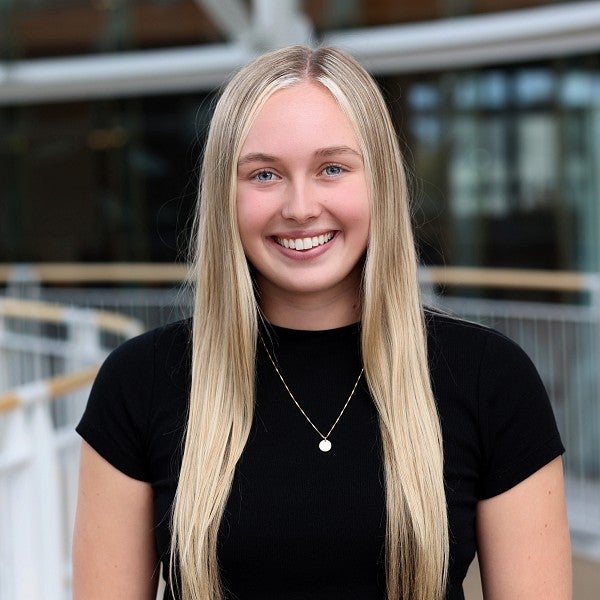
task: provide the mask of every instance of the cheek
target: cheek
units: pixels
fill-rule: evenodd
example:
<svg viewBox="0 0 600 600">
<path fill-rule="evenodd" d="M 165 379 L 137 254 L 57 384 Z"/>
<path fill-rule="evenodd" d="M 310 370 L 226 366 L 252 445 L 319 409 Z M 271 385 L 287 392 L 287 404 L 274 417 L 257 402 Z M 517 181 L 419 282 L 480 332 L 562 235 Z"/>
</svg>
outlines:
<svg viewBox="0 0 600 600">
<path fill-rule="evenodd" d="M 355 228 L 357 237 L 356 241 L 365 251 L 368 246 L 371 228 L 371 217 L 370 204 L 366 202 L 357 210 L 356 217 Z"/>
<path fill-rule="evenodd" d="M 344 208 L 347 222 L 352 225 L 359 235 L 368 236 L 370 230 L 371 212 L 371 204 L 368 198 L 366 189 L 347 196 Z"/>
<path fill-rule="evenodd" d="M 236 208 L 239 231 L 241 235 L 244 230 L 252 227 L 252 224 L 256 217 L 255 205 L 252 201 L 252 198 L 247 194 L 240 193 L 238 192 L 236 200 Z"/>
<path fill-rule="evenodd" d="M 242 246 L 244 249 L 244 253 L 247 253 L 248 239 L 252 228 L 251 213 L 246 209 L 246 205 L 238 200 L 236 208 L 238 232 Z"/>
<path fill-rule="evenodd" d="M 268 220 L 261 202 L 254 200 L 246 195 L 242 196 L 238 195 L 237 204 L 237 212 L 238 232 L 246 255 L 252 247 L 254 245 L 262 239 L 264 230 Z"/>
</svg>

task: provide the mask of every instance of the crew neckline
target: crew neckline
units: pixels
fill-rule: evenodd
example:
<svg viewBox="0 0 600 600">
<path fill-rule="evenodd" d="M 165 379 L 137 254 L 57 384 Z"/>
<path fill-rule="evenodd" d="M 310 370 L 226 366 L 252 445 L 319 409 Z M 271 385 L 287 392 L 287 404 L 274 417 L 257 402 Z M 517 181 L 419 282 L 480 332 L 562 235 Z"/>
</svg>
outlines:
<svg viewBox="0 0 600 600">
<path fill-rule="evenodd" d="M 267 336 L 272 336 L 280 340 L 321 340 L 334 339 L 347 336 L 350 337 L 360 333 L 360 329 L 361 325 L 360 321 L 346 325 L 329 329 L 312 330 L 300 329 L 295 329 L 272 324 L 266 321 L 260 324 L 260 330 Z"/>
</svg>

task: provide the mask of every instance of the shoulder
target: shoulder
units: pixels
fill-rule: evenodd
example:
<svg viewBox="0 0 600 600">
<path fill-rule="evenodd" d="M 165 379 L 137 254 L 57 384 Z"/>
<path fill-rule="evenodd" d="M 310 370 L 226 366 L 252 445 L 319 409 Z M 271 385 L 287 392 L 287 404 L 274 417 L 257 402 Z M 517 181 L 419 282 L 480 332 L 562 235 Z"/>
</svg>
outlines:
<svg viewBox="0 0 600 600">
<path fill-rule="evenodd" d="M 100 413 L 119 414 L 127 413 L 138 424 L 144 423 L 149 411 L 156 409 L 155 400 L 162 405 L 167 398 L 186 394 L 189 377 L 191 352 L 189 351 L 190 325 L 188 321 L 180 321 L 147 332 L 130 339 L 111 352 L 101 367 L 93 385 L 84 417 L 94 412 L 96 419 Z"/>
<path fill-rule="evenodd" d="M 537 371 L 528 355 L 522 347 L 510 338 L 495 329 L 448 315 L 427 309 L 425 313 L 430 368 L 433 375 L 450 370 L 454 373 L 469 378 L 475 378 L 480 382 L 492 383 L 496 380 L 502 381 L 503 376 L 511 375 L 508 380 L 504 379 L 504 383 L 510 381 L 516 384 L 515 377 L 520 373 L 527 379 L 540 380 Z"/>
<path fill-rule="evenodd" d="M 432 382 L 445 433 L 453 443 L 466 447 L 476 439 L 480 456 L 479 474 L 479 497 L 490 497 L 508 489 L 560 454 L 563 450 L 546 390 L 536 368 L 524 350 L 516 343 L 496 330 L 427 310 L 426 314 Z"/>
<path fill-rule="evenodd" d="M 536 368 L 528 355 L 520 345 L 495 329 L 426 309 L 425 314 L 427 331 L 429 362 L 434 385 L 441 380 L 449 379 L 452 386 L 470 390 L 480 398 L 484 396 L 488 397 L 496 392 L 535 393 L 545 396 L 544 386 Z"/>
<path fill-rule="evenodd" d="M 85 411 L 76 430 L 96 451 L 117 468 L 131 477 L 146 481 L 151 480 L 152 462 L 148 460 L 148 452 L 153 446 L 154 441 L 164 434 L 164 427 L 176 430 L 184 413 L 188 394 L 190 324 L 186 320 L 155 329 L 128 340 L 111 353 L 102 366 L 93 385 Z"/>
<path fill-rule="evenodd" d="M 127 363 L 138 366 L 145 361 L 152 360 L 156 354 L 168 360 L 173 353 L 187 349 L 191 335 L 191 322 L 187 320 L 181 320 L 145 332 L 126 341 L 111 352 L 106 362 L 110 364 L 116 364 Z"/>
<path fill-rule="evenodd" d="M 425 320 L 428 339 L 428 343 L 435 348 L 448 350 L 453 348 L 465 353 L 472 352 L 478 352 L 490 345 L 492 351 L 497 351 L 521 354 L 523 351 L 518 344 L 497 330 L 483 325 L 429 309 L 425 309 Z"/>
<path fill-rule="evenodd" d="M 121 380 L 125 383 L 135 384 L 141 381 L 148 383 L 150 377 L 167 371 L 172 373 L 185 368 L 188 362 L 189 346 L 191 338 L 191 321 L 183 320 L 159 327 L 127 340 L 110 353 L 101 368 L 97 378 L 97 382 Z"/>
</svg>

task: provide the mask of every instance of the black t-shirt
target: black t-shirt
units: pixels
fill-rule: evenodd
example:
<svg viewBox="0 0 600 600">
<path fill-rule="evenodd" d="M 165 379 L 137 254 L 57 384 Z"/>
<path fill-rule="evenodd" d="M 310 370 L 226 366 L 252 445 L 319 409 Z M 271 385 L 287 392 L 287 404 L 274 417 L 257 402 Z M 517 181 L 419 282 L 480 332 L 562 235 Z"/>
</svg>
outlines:
<svg viewBox="0 0 600 600">
<path fill-rule="evenodd" d="M 249 439 L 236 469 L 233 485 L 219 533 L 218 554 L 220 569 L 230 599 L 383 599 L 385 595 L 384 555 L 385 509 L 380 436 L 376 411 L 363 376 L 349 405 L 331 435 L 332 449 L 325 454 L 318 449 L 320 438 L 289 397 L 262 346 L 258 344 L 256 411 Z M 450 532 L 450 566 L 447 600 L 463 599 L 462 582 L 476 551 L 475 512 L 477 501 L 506 491 L 564 452 L 544 387 L 530 360 L 516 344 L 494 330 L 427 312 L 429 366 L 443 434 L 445 465 L 444 469 Z M 84 439 L 114 466 L 131 477 L 153 484 L 157 553 L 167 564 L 170 540 L 169 518 L 180 466 L 190 378 L 190 321 L 182 321 L 150 332 L 127 342 L 109 356 L 95 381 L 86 411 L 77 429 Z M 288 386 L 306 413 L 321 431 L 327 433 L 343 406 L 361 368 L 359 324 L 326 331 L 300 331 L 270 326 L 265 335 Z"/>
</svg>

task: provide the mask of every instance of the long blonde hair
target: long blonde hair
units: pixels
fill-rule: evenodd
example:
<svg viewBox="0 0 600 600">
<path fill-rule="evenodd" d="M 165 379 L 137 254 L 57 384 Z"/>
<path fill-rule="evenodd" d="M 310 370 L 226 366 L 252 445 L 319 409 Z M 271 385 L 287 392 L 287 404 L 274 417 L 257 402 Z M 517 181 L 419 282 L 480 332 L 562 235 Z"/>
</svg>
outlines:
<svg viewBox="0 0 600 600">
<path fill-rule="evenodd" d="M 236 176 L 240 149 L 255 117 L 268 98 L 276 91 L 308 80 L 318 82 L 328 89 L 352 123 L 363 156 L 371 201 L 370 238 L 363 271 L 362 314 L 362 352 L 367 383 L 378 411 L 382 439 L 387 508 L 386 563 L 387 594 L 389 599 L 438 600 L 444 593 L 448 559 L 448 530 L 444 490 L 441 432 L 428 372 L 425 326 L 417 279 L 417 260 L 411 228 L 406 183 L 396 136 L 381 93 L 373 80 L 357 62 L 339 49 L 296 46 L 262 55 L 240 71 L 226 87 L 217 104 L 210 127 L 203 161 L 197 218 L 195 258 L 191 276 L 196 286 L 193 329 L 191 391 L 183 460 L 175 501 L 172 525 L 172 580 L 179 579 L 183 600 L 218 600 L 223 597 L 217 560 L 217 536 L 236 466 L 245 446 L 253 418 L 258 307 L 251 275 L 238 234 L 236 214 Z"/>
</svg>

